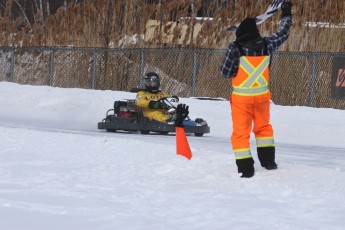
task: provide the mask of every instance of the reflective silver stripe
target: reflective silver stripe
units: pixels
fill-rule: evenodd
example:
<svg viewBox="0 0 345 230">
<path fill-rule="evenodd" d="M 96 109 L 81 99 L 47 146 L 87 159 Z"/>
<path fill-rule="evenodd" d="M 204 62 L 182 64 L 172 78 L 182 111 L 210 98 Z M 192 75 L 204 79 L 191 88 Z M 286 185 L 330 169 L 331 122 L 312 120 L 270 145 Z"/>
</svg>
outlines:
<svg viewBox="0 0 345 230">
<path fill-rule="evenodd" d="M 251 153 L 249 148 L 247 149 L 240 149 L 234 150 L 236 160 L 237 159 L 243 159 L 252 157 Z"/>
<path fill-rule="evenodd" d="M 258 88 L 241 88 L 234 86 L 233 87 L 233 93 L 242 94 L 249 94 L 247 95 L 260 94 L 265 93 L 269 90 L 268 87 L 269 86 L 265 86 Z"/>
<path fill-rule="evenodd" d="M 264 85 L 267 86 L 268 84 L 265 78 L 260 78 L 259 77 L 258 82 L 260 85 Z"/>
<path fill-rule="evenodd" d="M 243 66 L 244 70 L 249 74 L 253 72 L 255 69 L 249 62 L 245 57 L 240 57 L 240 65 Z"/>
<path fill-rule="evenodd" d="M 273 137 L 266 137 L 264 138 L 258 138 L 256 139 L 256 143 L 257 147 L 264 147 L 275 146 L 274 139 Z"/>
<path fill-rule="evenodd" d="M 263 61 L 260 63 L 259 68 L 255 69 L 249 64 L 247 59 L 243 57 L 241 57 L 240 61 L 240 65 L 244 68 L 246 72 L 250 74 L 250 76 L 248 80 L 244 82 L 241 86 L 245 87 L 249 87 L 253 85 L 256 81 L 257 79 L 262 77 L 262 74 L 264 70 L 265 70 L 269 63 L 269 57 L 265 57 Z M 266 80 L 264 84 L 265 86 L 266 82 Z"/>
</svg>

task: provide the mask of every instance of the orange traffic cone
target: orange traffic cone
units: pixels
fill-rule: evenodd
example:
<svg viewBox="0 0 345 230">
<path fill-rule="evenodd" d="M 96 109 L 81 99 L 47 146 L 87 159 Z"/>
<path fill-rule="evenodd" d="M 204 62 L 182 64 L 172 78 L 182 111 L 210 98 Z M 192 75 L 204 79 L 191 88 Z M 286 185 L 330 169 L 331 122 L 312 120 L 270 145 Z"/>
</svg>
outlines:
<svg viewBox="0 0 345 230">
<path fill-rule="evenodd" d="M 187 138 L 183 127 L 176 127 L 176 145 L 177 155 L 181 155 L 185 157 L 190 160 L 192 156 L 192 154 Z"/>
</svg>

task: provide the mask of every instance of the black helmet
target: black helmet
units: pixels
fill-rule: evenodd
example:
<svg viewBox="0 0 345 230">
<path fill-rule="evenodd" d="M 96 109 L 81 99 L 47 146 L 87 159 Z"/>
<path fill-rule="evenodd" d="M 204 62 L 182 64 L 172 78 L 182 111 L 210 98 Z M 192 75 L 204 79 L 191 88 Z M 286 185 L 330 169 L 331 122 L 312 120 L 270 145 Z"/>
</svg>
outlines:
<svg viewBox="0 0 345 230">
<path fill-rule="evenodd" d="M 241 22 L 236 31 L 236 38 L 239 39 L 244 36 L 258 36 L 260 37 L 259 31 L 256 24 L 256 19 L 254 18 L 246 18 Z"/>
<path fill-rule="evenodd" d="M 160 79 L 157 73 L 153 72 L 148 72 L 150 73 L 146 73 L 144 77 L 144 82 L 145 90 L 146 90 L 152 93 L 156 93 L 159 92 L 160 84 Z"/>
</svg>

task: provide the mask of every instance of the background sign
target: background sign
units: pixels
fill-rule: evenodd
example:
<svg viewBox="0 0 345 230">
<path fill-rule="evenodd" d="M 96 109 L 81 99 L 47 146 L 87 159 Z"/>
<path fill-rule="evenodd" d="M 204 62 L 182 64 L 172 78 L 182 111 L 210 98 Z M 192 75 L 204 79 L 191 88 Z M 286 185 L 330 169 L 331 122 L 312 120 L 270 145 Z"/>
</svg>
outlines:
<svg viewBox="0 0 345 230">
<path fill-rule="evenodd" d="M 331 98 L 345 100 L 345 57 L 335 57 L 333 63 L 331 87 Z"/>
</svg>

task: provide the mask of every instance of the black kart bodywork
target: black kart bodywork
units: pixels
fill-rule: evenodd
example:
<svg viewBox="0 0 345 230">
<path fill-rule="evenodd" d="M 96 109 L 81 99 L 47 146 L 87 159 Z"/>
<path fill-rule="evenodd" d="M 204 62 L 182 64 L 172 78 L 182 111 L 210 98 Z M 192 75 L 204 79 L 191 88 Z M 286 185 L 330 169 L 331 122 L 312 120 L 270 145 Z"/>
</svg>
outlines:
<svg viewBox="0 0 345 230">
<path fill-rule="evenodd" d="M 102 121 L 98 123 L 98 129 L 104 129 L 109 132 L 115 132 L 119 130 L 135 132 L 140 132 L 143 134 L 148 134 L 151 132 L 157 132 L 161 134 L 166 134 L 175 132 L 175 126 L 172 124 L 164 123 L 154 120 L 150 120 L 144 116 L 142 110 L 135 105 L 135 100 L 129 100 L 123 101 L 114 101 L 114 109 L 109 109 L 106 114 L 106 117 Z M 205 120 L 198 118 L 192 123 L 196 125 L 186 125 L 184 128 L 186 133 L 193 133 L 197 136 L 202 136 L 206 133 L 210 133 L 210 128 Z M 189 120 L 191 119 L 187 118 L 187 124 Z"/>
</svg>

